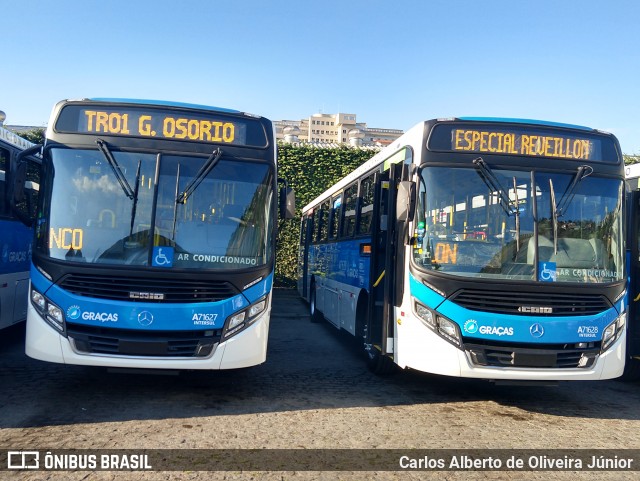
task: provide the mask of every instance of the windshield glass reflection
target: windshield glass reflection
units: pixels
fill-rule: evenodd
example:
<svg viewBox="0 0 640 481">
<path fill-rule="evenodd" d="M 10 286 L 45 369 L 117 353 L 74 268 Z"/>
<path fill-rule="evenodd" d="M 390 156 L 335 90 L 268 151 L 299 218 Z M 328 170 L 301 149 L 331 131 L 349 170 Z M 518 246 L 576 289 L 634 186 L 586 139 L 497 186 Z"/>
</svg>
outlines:
<svg viewBox="0 0 640 481">
<path fill-rule="evenodd" d="M 417 239 L 413 257 L 418 266 L 434 271 L 459 276 L 564 282 L 604 283 L 621 280 L 623 275 L 622 212 L 621 205 L 623 185 L 621 180 L 599 178 L 591 174 L 574 186 L 575 174 L 492 170 L 497 183 L 486 182 L 475 168 L 453 168 L 427 167 L 422 170 L 418 202 L 418 215 L 415 235 Z M 553 207 L 552 198 L 560 202 L 566 192 L 561 211 Z"/>
<path fill-rule="evenodd" d="M 125 180 L 120 182 L 107 158 L 98 150 L 53 149 L 51 155 L 55 174 L 51 192 L 49 225 L 46 234 L 40 228 L 38 248 L 53 258 L 75 262 L 187 268 L 230 269 L 264 265 L 270 261 L 272 234 L 271 216 L 272 200 L 272 173 L 267 165 L 221 159 L 183 203 L 176 202 L 180 193 L 191 183 L 207 159 L 202 157 L 176 156 L 119 152 L 111 152 Z M 122 188 L 123 183 L 130 186 L 132 192 Z"/>
</svg>

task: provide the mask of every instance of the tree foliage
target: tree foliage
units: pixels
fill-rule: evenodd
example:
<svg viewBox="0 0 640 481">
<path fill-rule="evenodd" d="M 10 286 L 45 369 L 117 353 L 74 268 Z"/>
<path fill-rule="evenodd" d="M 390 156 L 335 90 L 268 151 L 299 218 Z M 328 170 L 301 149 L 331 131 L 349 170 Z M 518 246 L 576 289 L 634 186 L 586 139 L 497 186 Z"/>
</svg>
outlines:
<svg viewBox="0 0 640 481">
<path fill-rule="evenodd" d="M 296 208 L 297 218 L 289 221 L 280 221 L 276 254 L 276 284 L 283 286 L 294 286 L 297 278 L 297 263 L 300 228 L 300 217 L 302 208 L 335 183 L 373 156 L 378 151 L 355 148 L 346 146 L 331 148 L 319 148 L 311 146 L 296 146 L 289 144 L 278 144 L 278 176 L 287 180 L 289 186 L 295 190 L 296 196 Z"/>
<path fill-rule="evenodd" d="M 640 163 L 640 155 L 634 155 L 624 154 L 623 156 L 625 165 L 635 164 L 636 163 Z"/>
<path fill-rule="evenodd" d="M 14 133 L 23 138 L 35 144 L 40 144 L 44 143 L 45 133 L 45 128 L 33 128 L 33 129 L 21 131 L 14 131 Z"/>
</svg>

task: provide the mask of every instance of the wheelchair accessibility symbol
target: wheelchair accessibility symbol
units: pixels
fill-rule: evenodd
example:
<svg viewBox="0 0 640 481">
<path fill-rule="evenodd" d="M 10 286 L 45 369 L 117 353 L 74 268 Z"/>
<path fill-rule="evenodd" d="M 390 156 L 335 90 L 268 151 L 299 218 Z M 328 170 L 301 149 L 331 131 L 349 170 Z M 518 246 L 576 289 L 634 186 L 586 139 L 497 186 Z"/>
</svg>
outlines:
<svg viewBox="0 0 640 481">
<path fill-rule="evenodd" d="M 544 282 L 555 282 L 557 279 L 556 262 L 539 262 L 538 269 L 539 279 Z"/>
<path fill-rule="evenodd" d="M 153 249 L 152 266 L 157 267 L 172 267 L 174 258 L 174 247 L 154 247 Z"/>
</svg>

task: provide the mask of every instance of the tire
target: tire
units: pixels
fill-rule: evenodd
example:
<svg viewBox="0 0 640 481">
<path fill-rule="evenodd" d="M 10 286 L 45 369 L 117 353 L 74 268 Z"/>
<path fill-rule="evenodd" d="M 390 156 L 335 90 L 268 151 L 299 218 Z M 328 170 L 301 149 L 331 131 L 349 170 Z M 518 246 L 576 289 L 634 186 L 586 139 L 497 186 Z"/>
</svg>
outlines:
<svg viewBox="0 0 640 481">
<path fill-rule="evenodd" d="M 321 312 L 317 310 L 316 292 L 316 288 L 314 283 L 311 284 L 309 307 L 310 309 L 310 319 L 312 323 L 319 323 L 323 321 L 324 317 Z"/>
</svg>

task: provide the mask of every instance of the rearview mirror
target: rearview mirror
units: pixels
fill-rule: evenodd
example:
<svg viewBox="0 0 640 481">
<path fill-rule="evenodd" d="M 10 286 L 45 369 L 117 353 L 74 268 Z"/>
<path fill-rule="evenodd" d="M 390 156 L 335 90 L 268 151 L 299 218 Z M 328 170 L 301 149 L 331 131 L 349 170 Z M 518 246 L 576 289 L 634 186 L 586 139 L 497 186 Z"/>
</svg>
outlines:
<svg viewBox="0 0 640 481">
<path fill-rule="evenodd" d="M 401 181 L 398 185 L 398 190 L 396 200 L 396 219 L 399 221 L 406 221 L 412 219 L 414 215 L 416 202 L 416 190 L 415 183 L 410 181 Z"/>
</svg>

